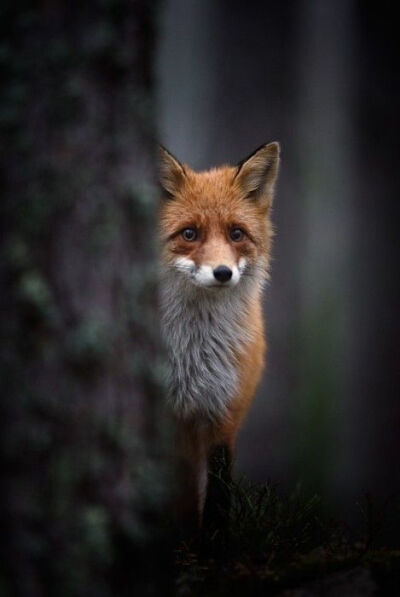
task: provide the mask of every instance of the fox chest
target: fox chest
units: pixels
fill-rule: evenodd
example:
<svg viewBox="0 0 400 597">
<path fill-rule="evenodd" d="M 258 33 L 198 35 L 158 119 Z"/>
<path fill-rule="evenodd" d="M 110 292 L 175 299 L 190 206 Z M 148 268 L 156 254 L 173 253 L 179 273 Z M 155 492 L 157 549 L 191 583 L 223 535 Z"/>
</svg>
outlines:
<svg viewBox="0 0 400 597">
<path fill-rule="evenodd" d="M 176 414 L 185 417 L 200 416 L 213 420 L 224 417 L 228 406 L 238 391 L 238 360 L 245 341 L 245 332 L 237 317 L 227 305 L 209 306 L 200 304 L 181 305 L 163 318 L 164 334 L 167 346 L 170 366 L 169 379 L 169 400 Z"/>
</svg>

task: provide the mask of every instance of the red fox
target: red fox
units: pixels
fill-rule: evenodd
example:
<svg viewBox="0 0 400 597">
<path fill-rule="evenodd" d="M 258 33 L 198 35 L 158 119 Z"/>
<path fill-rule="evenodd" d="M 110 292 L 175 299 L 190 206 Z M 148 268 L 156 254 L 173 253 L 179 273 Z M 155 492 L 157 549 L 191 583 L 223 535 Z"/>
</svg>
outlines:
<svg viewBox="0 0 400 597">
<path fill-rule="evenodd" d="M 228 471 L 240 426 L 248 410 L 263 371 L 266 346 L 261 301 L 263 286 L 269 275 L 270 254 L 273 231 L 270 215 L 279 166 L 279 144 L 275 142 L 262 146 L 235 167 L 225 166 L 198 173 L 180 162 L 165 149 L 160 146 L 160 181 L 163 193 L 159 217 L 161 245 L 161 304 L 162 326 L 170 361 L 169 393 L 168 398 L 177 422 L 180 454 L 183 471 L 184 498 L 179 507 L 182 519 L 195 519 L 198 523 L 214 509 L 213 471 L 223 460 Z"/>
</svg>

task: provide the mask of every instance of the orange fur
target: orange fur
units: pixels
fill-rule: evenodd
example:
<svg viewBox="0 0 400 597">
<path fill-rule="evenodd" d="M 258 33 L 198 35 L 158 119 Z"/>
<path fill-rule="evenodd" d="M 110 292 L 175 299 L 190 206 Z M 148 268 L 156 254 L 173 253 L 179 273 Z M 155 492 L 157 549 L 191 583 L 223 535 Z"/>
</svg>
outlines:
<svg viewBox="0 0 400 597">
<path fill-rule="evenodd" d="M 195 172 L 187 166 L 181 164 L 165 150 L 161 150 L 161 183 L 166 195 L 161 205 L 159 219 L 162 248 L 161 263 L 166 268 L 173 267 L 177 258 L 184 258 L 198 268 L 204 264 L 215 269 L 220 263 L 233 268 L 243 257 L 250 272 L 257 267 L 262 279 L 267 278 L 273 232 L 270 218 L 273 195 L 279 161 L 279 146 L 274 143 L 262 147 L 240 165 L 235 167 L 225 166 L 204 172 Z M 261 301 L 262 285 L 259 280 L 251 285 L 244 300 L 245 308 L 242 313 L 234 314 L 248 334 L 248 339 L 238 347 L 236 354 L 237 385 L 235 394 L 231 397 L 222 416 L 216 420 L 208 420 L 200 416 L 184 417 L 177 416 L 186 499 L 183 508 L 190 512 L 195 508 L 200 515 L 205 499 L 199 486 L 201 476 L 205 474 L 203 468 L 213 446 L 225 445 L 233 453 L 238 432 L 251 403 L 263 371 L 266 347 Z M 245 234 L 239 242 L 232 241 L 229 231 L 238 226 Z M 186 241 L 181 232 L 188 228 L 195 229 L 198 235 L 194 241 Z M 199 289 L 199 293 L 221 291 Z M 221 292 L 231 292 L 228 288 Z"/>
</svg>

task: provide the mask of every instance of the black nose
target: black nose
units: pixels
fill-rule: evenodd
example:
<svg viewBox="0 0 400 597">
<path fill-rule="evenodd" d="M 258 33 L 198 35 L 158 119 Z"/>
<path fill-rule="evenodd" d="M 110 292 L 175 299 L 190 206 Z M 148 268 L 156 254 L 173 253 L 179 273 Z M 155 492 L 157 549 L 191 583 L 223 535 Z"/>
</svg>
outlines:
<svg viewBox="0 0 400 597">
<path fill-rule="evenodd" d="M 220 282 L 226 282 L 230 280 L 232 276 L 232 271 L 229 267 L 222 265 L 220 265 L 214 269 L 214 277 Z"/>
</svg>

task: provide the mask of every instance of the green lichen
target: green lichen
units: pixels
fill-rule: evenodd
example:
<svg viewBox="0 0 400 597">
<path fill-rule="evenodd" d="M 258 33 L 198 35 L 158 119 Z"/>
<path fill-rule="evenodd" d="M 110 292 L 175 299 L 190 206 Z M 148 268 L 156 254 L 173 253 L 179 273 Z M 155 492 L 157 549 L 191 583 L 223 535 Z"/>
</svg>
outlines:
<svg viewBox="0 0 400 597">
<path fill-rule="evenodd" d="M 163 442 L 156 406 L 163 392 L 159 371 L 163 360 L 157 325 L 154 284 L 149 273 L 155 255 L 153 241 L 156 204 L 150 191 L 154 129 L 153 88 L 150 66 L 153 41 L 153 2 L 130 3 L 123 0 L 101 0 L 79 7 L 4 1 L 1 6 L 0 33 L 0 131 L 2 138 L 1 218 L 5 223 L 1 269 L 3 321 L 0 356 L 0 378 L 2 386 L 1 451 L 11 474 L 7 476 L 6 504 L 0 512 L 4 538 L 0 570 L 0 591 L 7 595 L 49 594 L 106 597 L 117 595 L 145 594 L 154 579 L 143 565 L 132 575 L 132 562 L 161 551 L 158 531 L 160 511 L 167 500 L 159 453 L 155 461 L 141 427 L 153 425 L 152 445 Z M 132 182 L 126 183 L 127 164 L 132 163 Z M 129 271 L 139 270 L 132 288 Z M 134 147 L 140 147 L 140 159 L 135 162 Z M 123 198 L 125 185 L 134 189 Z M 131 36 L 127 22 L 138 34 Z"/>
<path fill-rule="evenodd" d="M 100 367 L 106 363 L 113 349 L 114 336 L 113 329 L 101 313 L 94 313 L 89 316 L 72 330 L 68 334 L 65 347 L 66 357 L 69 363 L 80 370 L 88 372 L 95 368 L 96 369 Z"/>
</svg>

